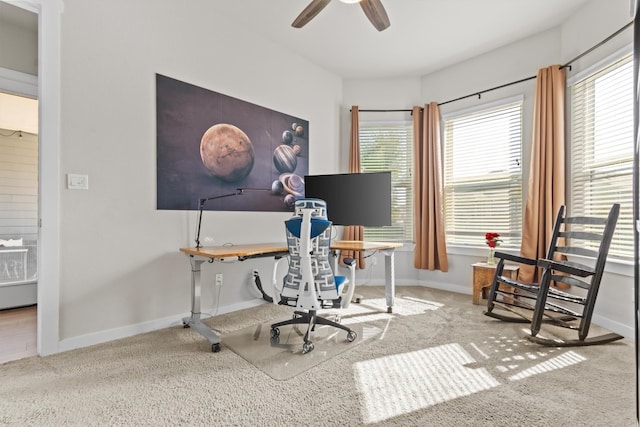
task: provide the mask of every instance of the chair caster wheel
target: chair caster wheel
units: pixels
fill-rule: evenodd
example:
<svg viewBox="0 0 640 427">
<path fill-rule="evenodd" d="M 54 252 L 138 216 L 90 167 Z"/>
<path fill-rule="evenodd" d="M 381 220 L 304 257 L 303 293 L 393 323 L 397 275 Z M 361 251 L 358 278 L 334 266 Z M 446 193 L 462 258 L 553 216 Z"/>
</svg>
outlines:
<svg viewBox="0 0 640 427">
<path fill-rule="evenodd" d="M 270 331 L 270 336 L 271 338 L 275 338 L 279 336 L 280 334 L 279 328 L 272 328 Z"/>
<path fill-rule="evenodd" d="M 213 344 L 212 345 L 212 352 L 216 353 L 221 351 L 221 347 L 219 343 L 215 343 Z"/>
<path fill-rule="evenodd" d="M 310 342 L 305 342 L 303 345 L 303 352 L 301 353 L 305 354 L 313 350 L 314 348 L 314 347 L 313 343 L 309 341 Z"/>
<path fill-rule="evenodd" d="M 347 335 L 347 340 L 350 342 L 354 342 L 357 337 L 357 333 L 354 331 L 349 331 Z"/>
</svg>

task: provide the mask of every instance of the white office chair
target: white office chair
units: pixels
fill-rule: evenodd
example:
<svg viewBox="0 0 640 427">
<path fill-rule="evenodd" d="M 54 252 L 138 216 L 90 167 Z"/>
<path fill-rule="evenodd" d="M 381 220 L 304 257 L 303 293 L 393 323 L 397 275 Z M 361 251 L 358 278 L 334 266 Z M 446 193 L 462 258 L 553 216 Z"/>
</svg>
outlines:
<svg viewBox="0 0 640 427">
<path fill-rule="evenodd" d="M 317 324 L 332 326 L 347 331 L 347 341 L 352 342 L 358 337 L 355 331 L 339 323 L 317 315 L 319 309 L 333 309 L 342 307 L 342 292 L 348 281 L 345 276 L 335 276 L 330 263 L 331 222 L 327 218 L 326 205 L 323 200 L 315 199 L 296 200 L 294 217 L 285 222 L 290 259 L 288 272 L 283 281 L 283 286 L 279 299 L 279 304 L 292 306 L 297 308 L 292 319 L 271 324 L 271 339 L 278 342 L 280 333 L 279 327 L 294 324 L 308 324 L 308 329 L 304 336 L 303 353 L 311 352 L 314 348 L 311 338 L 311 333 Z"/>
</svg>

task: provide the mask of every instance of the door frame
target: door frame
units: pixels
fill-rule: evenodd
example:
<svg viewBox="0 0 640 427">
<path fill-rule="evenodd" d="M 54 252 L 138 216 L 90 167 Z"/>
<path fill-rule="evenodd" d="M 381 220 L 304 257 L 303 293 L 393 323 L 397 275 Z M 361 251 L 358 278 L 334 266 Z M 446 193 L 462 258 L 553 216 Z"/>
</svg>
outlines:
<svg viewBox="0 0 640 427">
<path fill-rule="evenodd" d="M 38 14 L 38 56 L 37 97 L 39 101 L 39 183 L 38 198 L 39 212 L 38 277 L 37 352 L 42 356 L 59 352 L 59 331 L 60 249 L 60 192 L 62 185 L 60 169 L 60 148 L 61 118 L 60 105 L 61 95 L 60 81 L 61 65 L 61 14 L 63 9 L 62 0 L 0 0 Z"/>
</svg>

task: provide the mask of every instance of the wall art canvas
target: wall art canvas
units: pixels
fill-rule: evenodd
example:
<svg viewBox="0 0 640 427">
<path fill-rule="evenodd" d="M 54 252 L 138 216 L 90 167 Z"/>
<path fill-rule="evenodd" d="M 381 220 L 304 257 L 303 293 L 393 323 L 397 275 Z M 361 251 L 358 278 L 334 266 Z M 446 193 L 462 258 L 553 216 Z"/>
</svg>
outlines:
<svg viewBox="0 0 640 427">
<path fill-rule="evenodd" d="M 203 210 L 292 212 L 294 201 L 304 195 L 304 177 L 309 171 L 309 125 L 308 121 L 161 75 L 156 73 L 157 155 L 157 210 L 198 210 L 200 199 L 235 194 L 204 202 Z M 236 194 L 238 189 L 243 189 L 241 196 Z"/>
</svg>

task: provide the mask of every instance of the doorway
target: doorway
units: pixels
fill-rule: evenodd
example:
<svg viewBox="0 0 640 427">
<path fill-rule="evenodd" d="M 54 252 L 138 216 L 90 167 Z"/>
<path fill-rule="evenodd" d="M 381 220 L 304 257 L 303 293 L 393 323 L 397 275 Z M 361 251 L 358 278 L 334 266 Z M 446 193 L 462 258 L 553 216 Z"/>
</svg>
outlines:
<svg viewBox="0 0 640 427">
<path fill-rule="evenodd" d="M 37 354 L 37 311 L 39 232 L 39 174 L 38 87 L 38 14 L 0 1 L 0 47 L 4 52 L 0 66 L 0 343 L 0 363 Z"/>
<path fill-rule="evenodd" d="M 3 344 L 0 348 L 0 363 L 37 354 L 37 329 L 36 325 L 37 307 L 38 204 L 38 100 L 0 92 L 0 340 Z"/>
</svg>

